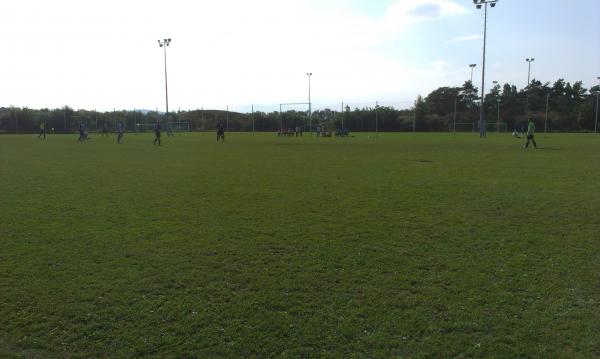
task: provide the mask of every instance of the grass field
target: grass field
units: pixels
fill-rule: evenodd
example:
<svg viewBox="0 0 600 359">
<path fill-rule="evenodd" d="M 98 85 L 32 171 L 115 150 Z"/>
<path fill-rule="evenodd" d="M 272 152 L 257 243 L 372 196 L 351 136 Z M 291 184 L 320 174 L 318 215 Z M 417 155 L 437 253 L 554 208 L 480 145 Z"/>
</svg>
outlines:
<svg viewBox="0 0 600 359">
<path fill-rule="evenodd" d="M 592 135 L 538 135 L 539 150 L 523 149 L 521 140 L 493 134 L 483 141 L 475 134 L 374 134 L 358 134 L 353 138 L 278 138 L 272 134 L 232 133 L 225 144 L 215 143 L 213 134 L 186 134 L 164 139 L 163 147 L 152 146 L 152 135 L 126 135 L 123 145 L 116 145 L 114 136 L 77 143 L 76 136 L 55 135 L 42 142 L 33 135 L 0 136 L 0 357 L 301 358 L 600 358 L 600 138 Z"/>
</svg>

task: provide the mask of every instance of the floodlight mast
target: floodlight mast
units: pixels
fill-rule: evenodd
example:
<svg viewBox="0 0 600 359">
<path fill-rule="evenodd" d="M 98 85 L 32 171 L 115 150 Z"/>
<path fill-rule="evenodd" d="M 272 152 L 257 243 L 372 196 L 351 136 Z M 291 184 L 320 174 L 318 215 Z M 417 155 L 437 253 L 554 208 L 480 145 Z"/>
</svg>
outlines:
<svg viewBox="0 0 600 359">
<path fill-rule="evenodd" d="M 486 138 L 486 125 L 485 121 L 484 112 L 485 77 L 485 70 L 486 48 L 487 24 L 487 5 L 489 4 L 493 8 L 499 0 L 473 0 L 473 2 L 476 6 L 477 9 L 481 9 L 482 5 L 484 8 L 484 37 L 483 50 L 482 73 L 481 98 L 480 99 L 480 121 L 479 125 L 480 133 L 480 138 Z"/>
<path fill-rule="evenodd" d="M 469 66 L 471 69 L 471 74 L 470 81 L 472 84 L 473 78 L 473 71 L 476 66 L 476 64 L 470 64 Z"/>
<path fill-rule="evenodd" d="M 528 63 L 528 77 L 526 89 L 526 104 L 525 113 L 527 116 L 529 112 L 528 105 L 529 94 L 530 84 L 530 79 L 531 67 L 531 63 L 536 59 L 532 58 L 526 58 L 526 62 Z"/>
<path fill-rule="evenodd" d="M 167 70 L 167 62 L 166 51 L 166 47 L 170 45 L 171 41 L 171 38 L 167 38 L 169 39 L 158 40 L 159 47 L 162 47 L 164 51 L 164 64 L 165 86 L 165 90 L 166 112 L 166 118 L 168 122 L 169 107 L 168 106 L 168 91 Z"/>
</svg>

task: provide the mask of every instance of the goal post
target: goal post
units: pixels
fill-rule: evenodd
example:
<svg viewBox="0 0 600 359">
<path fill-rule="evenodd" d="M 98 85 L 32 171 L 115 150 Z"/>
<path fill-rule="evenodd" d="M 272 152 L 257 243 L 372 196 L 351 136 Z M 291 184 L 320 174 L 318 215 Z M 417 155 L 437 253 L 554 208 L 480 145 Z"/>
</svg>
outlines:
<svg viewBox="0 0 600 359">
<path fill-rule="evenodd" d="M 486 130 L 490 132 L 507 132 L 508 128 L 508 127 L 507 123 L 503 122 L 496 122 L 492 123 L 488 123 L 486 126 Z"/>
<path fill-rule="evenodd" d="M 475 132 L 476 128 L 475 123 L 471 122 L 465 122 L 461 123 L 455 123 L 454 125 L 453 132 Z"/>
<path fill-rule="evenodd" d="M 188 121 L 174 121 L 172 122 L 168 122 L 167 126 L 169 127 L 166 129 L 170 129 L 169 128 L 173 131 L 178 132 L 189 132 L 190 130 L 190 122 Z"/>
</svg>

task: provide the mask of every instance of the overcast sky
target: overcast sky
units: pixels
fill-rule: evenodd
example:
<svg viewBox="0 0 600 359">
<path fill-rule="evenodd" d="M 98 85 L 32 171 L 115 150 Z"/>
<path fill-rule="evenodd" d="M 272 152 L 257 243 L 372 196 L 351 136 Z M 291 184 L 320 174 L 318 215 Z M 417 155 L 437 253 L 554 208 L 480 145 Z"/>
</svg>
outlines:
<svg viewBox="0 0 600 359">
<path fill-rule="evenodd" d="M 409 106 L 418 94 L 426 95 L 439 86 L 458 86 L 470 77 L 469 63 L 477 63 L 473 81 L 479 88 L 481 81 L 483 11 L 475 9 L 471 0 L 214 0 L 182 1 L 129 0 L 75 1 L 20 0 L 0 2 L 0 33 L 4 34 L 0 61 L 0 106 L 57 107 L 68 105 L 77 109 L 165 109 L 163 50 L 158 46 L 157 39 L 172 37 L 172 44 L 167 50 L 170 109 L 223 108 L 228 105 L 232 110 L 249 111 L 252 103 L 260 110 L 276 109 L 281 102 L 307 102 L 308 94 L 307 72 L 312 72 L 312 100 L 314 108 L 341 106 L 341 102 L 357 105 L 380 103 L 402 107 Z M 595 85 L 600 74 L 600 0 L 501 0 L 488 13 L 488 41 L 486 88 L 494 80 L 525 86 L 527 81 L 527 57 L 534 57 L 531 77 L 544 81 L 553 81 L 560 77 L 570 81 L 582 80 L 586 88 Z"/>
</svg>

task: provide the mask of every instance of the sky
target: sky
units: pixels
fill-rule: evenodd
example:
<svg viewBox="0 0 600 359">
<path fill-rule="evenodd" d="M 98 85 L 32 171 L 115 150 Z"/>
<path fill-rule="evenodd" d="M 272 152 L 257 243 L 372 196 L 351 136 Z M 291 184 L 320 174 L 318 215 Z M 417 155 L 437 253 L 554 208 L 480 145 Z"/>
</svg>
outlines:
<svg viewBox="0 0 600 359">
<path fill-rule="evenodd" d="M 228 109 L 233 111 L 274 110 L 282 103 L 308 102 L 308 72 L 313 73 L 310 86 L 313 109 L 342 107 L 342 102 L 356 107 L 378 104 L 403 108 L 411 106 L 418 94 L 424 96 L 441 86 L 461 86 L 471 75 L 468 64 L 477 63 L 473 76 L 474 85 L 481 87 L 484 11 L 476 9 L 471 0 L 172 0 L 168 1 L 142 0 L 22 0 L 0 2 L 0 33 L 4 34 L 0 63 L 0 107 L 58 108 L 67 105 L 73 108 L 105 111 L 115 109 L 165 109 L 164 54 L 156 40 L 170 37 L 173 41 L 167 49 L 169 110 Z M 531 67 L 531 77 L 544 82 L 563 78 L 569 82 L 580 81 L 588 88 L 597 84 L 600 73 L 600 0 L 499 0 L 496 7 L 488 9 L 485 88 L 489 89 L 494 81 L 514 84 L 521 88 L 527 84 L 528 67 L 525 58 L 536 58 Z"/>
</svg>

